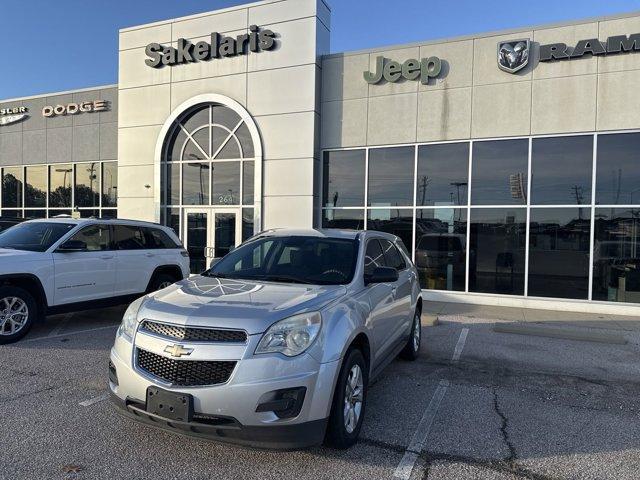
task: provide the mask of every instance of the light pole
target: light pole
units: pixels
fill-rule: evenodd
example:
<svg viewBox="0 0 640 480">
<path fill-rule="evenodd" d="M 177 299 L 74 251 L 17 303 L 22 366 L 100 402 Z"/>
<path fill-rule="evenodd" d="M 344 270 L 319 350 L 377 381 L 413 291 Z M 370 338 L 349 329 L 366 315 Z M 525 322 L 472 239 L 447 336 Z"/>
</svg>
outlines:
<svg viewBox="0 0 640 480">
<path fill-rule="evenodd" d="M 73 171 L 73 169 L 71 168 L 58 168 L 54 170 L 59 173 L 63 173 L 64 174 L 63 179 L 63 184 L 62 188 L 63 192 L 66 187 L 67 174 Z M 71 195 L 71 188 L 69 185 L 69 192 Z M 71 203 L 71 198 L 69 198 L 69 203 Z M 63 206 L 71 206 L 69 205 L 60 205 Z"/>
</svg>

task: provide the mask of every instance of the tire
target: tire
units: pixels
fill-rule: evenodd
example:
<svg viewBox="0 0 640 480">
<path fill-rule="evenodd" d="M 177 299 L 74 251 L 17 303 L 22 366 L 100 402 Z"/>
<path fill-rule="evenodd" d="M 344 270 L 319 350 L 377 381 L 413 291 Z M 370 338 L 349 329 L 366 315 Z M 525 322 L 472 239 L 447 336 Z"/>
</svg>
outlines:
<svg viewBox="0 0 640 480">
<path fill-rule="evenodd" d="M 7 344 L 16 342 L 21 339 L 28 333 L 38 316 L 38 306 L 34 297 L 27 291 L 21 288 L 12 286 L 4 286 L 0 288 L 0 344 Z"/>
<path fill-rule="evenodd" d="M 414 315 L 414 319 L 412 324 L 411 333 L 406 345 L 400 354 L 400 358 L 410 361 L 416 360 L 419 356 L 422 336 L 421 323 L 421 311 L 417 309 Z"/>
<path fill-rule="evenodd" d="M 173 275 L 165 273 L 161 273 L 159 274 L 155 274 L 152 279 L 149 285 L 148 293 L 154 292 L 167 287 L 172 284 L 178 281 Z"/>
<path fill-rule="evenodd" d="M 364 357 L 359 349 L 350 349 L 347 354 L 341 368 L 333 398 L 332 406 L 325 441 L 326 445 L 339 449 L 347 449 L 356 443 L 361 429 L 366 409 L 366 405 L 368 385 L 368 367 Z M 348 388 L 351 392 L 353 384 L 360 385 L 360 394 L 353 397 L 348 409 L 346 400 Z M 357 368 L 360 373 L 360 383 L 352 374 Z M 352 401 L 359 397 L 361 402 L 354 404 Z M 345 421 L 345 412 L 350 420 L 347 425 Z M 354 413 L 357 417 L 352 417 L 350 412 Z"/>
</svg>

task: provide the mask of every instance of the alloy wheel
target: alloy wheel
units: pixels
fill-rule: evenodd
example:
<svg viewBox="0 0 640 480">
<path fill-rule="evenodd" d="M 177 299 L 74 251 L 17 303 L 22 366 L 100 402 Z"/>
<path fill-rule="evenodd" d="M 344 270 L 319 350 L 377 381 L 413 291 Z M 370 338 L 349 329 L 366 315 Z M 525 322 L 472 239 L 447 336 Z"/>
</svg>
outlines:
<svg viewBox="0 0 640 480">
<path fill-rule="evenodd" d="M 25 301 L 18 297 L 5 297 L 0 300 L 0 335 L 5 336 L 14 335 L 24 328 L 29 317 L 29 310 Z"/>
<path fill-rule="evenodd" d="M 358 425 L 362 410 L 364 383 L 363 375 L 360 366 L 356 364 L 352 366 L 348 376 L 345 388 L 344 407 L 343 414 L 345 430 L 350 434 L 354 432 Z"/>
<path fill-rule="evenodd" d="M 416 312 L 416 317 L 414 321 L 413 341 L 413 345 L 414 351 L 418 351 L 420 347 L 421 333 L 421 322 L 420 315 Z"/>
<path fill-rule="evenodd" d="M 161 290 L 168 287 L 172 285 L 172 282 L 166 281 L 165 282 L 161 282 L 158 286 L 158 290 Z"/>
</svg>

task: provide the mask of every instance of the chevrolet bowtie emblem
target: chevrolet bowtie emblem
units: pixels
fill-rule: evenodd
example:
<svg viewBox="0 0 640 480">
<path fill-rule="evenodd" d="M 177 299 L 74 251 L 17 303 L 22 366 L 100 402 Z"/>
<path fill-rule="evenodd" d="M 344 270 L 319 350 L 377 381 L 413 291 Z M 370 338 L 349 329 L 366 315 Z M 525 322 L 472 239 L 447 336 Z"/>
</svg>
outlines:
<svg viewBox="0 0 640 480">
<path fill-rule="evenodd" d="M 177 345 L 169 345 L 165 347 L 164 352 L 169 354 L 173 357 L 179 358 L 183 356 L 188 356 L 193 352 L 193 348 L 186 348 L 181 345 L 175 344 Z"/>
</svg>

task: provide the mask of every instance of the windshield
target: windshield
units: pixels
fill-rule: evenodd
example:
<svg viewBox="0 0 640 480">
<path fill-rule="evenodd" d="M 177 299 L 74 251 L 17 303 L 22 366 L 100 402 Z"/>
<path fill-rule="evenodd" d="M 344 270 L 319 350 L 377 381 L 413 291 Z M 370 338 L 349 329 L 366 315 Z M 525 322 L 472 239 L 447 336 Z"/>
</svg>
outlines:
<svg viewBox="0 0 640 480">
<path fill-rule="evenodd" d="M 12 227 L 0 233 L 0 248 L 5 248 L 38 252 L 44 252 L 67 233 L 73 229 L 76 225 L 63 223 L 33 222 L 35 223 L 23 223 Z"/>
<path fill-rule="evenodd" d="M 260 280 L 289 283 L 333 285 L 350 283 L 354 274 L 357 260 L 358 244 L 357 240 L 299 236 L 288 237 L 266 236 L 254 239 L 231 252 L 204 274 L 208 276 L 237 279 Z"/>
</svg>

